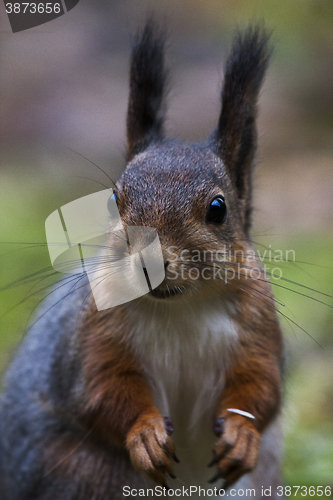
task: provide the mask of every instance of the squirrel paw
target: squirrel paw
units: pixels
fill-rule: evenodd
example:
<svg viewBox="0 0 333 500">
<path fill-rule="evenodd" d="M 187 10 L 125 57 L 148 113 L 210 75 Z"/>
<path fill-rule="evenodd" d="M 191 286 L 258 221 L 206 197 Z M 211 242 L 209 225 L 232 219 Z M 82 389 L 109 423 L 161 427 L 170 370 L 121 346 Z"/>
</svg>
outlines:
<svg viewBox="0 0 333 500">
<path fill-rule="evenodd" d="M 129 451 L 132 464 L 135 468 L 148 474 L 155 481 L 167 487 L 166 480 L 166 476 L 168 473 L 170 477 L 175 478 L 172 469 L 172 459 L 178 462 L 174 449 L 174 445 L 169 435 L 170 431 L 163 417 L 148 417 L 144 416 L 139 418 L 130 431 L 127 438 L 126 444 Z"/>
<path fill-rule="evenodd" d="M 249 472 L 255 468 L 257 463 L 261 439 L 260 433 L 254 427 L 245 417 L 233 415 L 222 419 L 217 419 L 214 427 L 216 434 L 220 436 L 214 448 L 214 457 L 209 466 L 217 465 L 218 471 L 209 482 L 212 483 L 220 479 L 224 479 L 223 487 L 226 489 L 234 483 L 244 474 Z"/>
</svg>

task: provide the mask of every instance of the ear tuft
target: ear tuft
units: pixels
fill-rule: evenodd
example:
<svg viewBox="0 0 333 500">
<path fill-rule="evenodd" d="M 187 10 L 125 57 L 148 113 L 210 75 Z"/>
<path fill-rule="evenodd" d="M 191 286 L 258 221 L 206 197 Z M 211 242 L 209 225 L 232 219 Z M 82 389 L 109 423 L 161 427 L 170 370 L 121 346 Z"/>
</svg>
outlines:
<svg viewBox="0 0 333 500">
<path fill-rule="evenodd" d="M 239 199 L 243 205 L 244 219 L 244 227 L 247 233 L 250 224 L 251 200 L 251 173 L 257 142 L 256 120 L 258 95 L 263 81 L 270 57 L 271 51 L 269 44 L 270 35 L 260 26 L 251 26 L 243 33 L 239 33 L 234 40 L 233 46 L 226 63 L 224 83 L 222 93 L 222 108 L 217 128 L 213 136 L 214 144 L 218 154 L 223 160 L 237 191 Z"/>
<path fill-rule="evenodd" d="M 130 89 L 127 119 L 127 128 L 128 160 L 148 147 L 150 143 L 163 139 L 164 112 L 164 108 L 163 104 L 166 84 L 166 75 L 164 51 L 166 38 L 165 32 L 161 28 L 157 26 L 153 19 L 149 17 L 143 29 L 139 31 L 134 39 L 131 57 L 130 74 Z"/>
</svg>

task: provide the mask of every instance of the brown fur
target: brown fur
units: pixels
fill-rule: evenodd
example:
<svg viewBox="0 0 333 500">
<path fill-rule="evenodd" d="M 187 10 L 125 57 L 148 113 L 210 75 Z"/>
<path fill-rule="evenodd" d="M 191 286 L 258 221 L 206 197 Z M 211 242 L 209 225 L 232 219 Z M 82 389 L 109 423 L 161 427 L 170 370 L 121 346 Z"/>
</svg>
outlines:
<svg viewBox="0 0 333 500">
<path fill-rule="evenodd" d="M 40 381 L 34 368 L 35 360 L 39 362 L 48 347 L 38 331 L 30 344 L 22 356 L 29 364 L 23 376 L 31 377 L 27 390 L 19 371 L 21 361 L 15 366 L 4 402 L 20 416 L 14 423 L 8 408 L 3 414 L 15 440 L 18 426 L 27 449 L 36 450 L 31 467 L 35 475 L 32 480 L 23 458 L 19 455 L 20 472 L 26 481 L 20 493 L 13 481 L 9 486 L 14 492 L 8 500 L 57 500 L 61 499 L 101 500 L 122 498 L 122 487 L 127 484 L 145 486 L 145 477 L 163 485 L 172 477 L 176 461 L 174 441 L 181 443 L 180 450 L 188 461 L 187 481 L 196 480 L 202 487 L 205 481 L 206 459 L 214 440 L 213 427 L 215 419 L 223 419 L 222 429 L 215 441 L 212 465 L 217 467 L 216 479 L 224 479 L 226 487 L 243 480 L 275 484 L 280 481 L 279 455 L 274 451 L 280 439 L 276 420 L 281 404 L 282 337 L 270 284 L 259 262 L 249 259 L 254 250 L 250 237 L 252 186 L 251 175 L 256 149 L 256 119 L 258 95 L 268 61 L 267 36 L 259 29 L 251 28 L 237 37 L 227 62 L 222 97 L 222 107 L 217 128 L 207 143 L 183 144 L 163 137 L 163 103 L 165 86 L 164 39 L 151 19 L 138 36 L 132 53 L 127 131 L 129 163 L 116 185 L 115 193 L 123 227 L 146 226 L 156 229 L 161 244 L 166 272 L 164 281 L 143 298 L 99 312 L 92 298 L 80 305 L 74 301 L 64 313 L 58 309 L 58 322 L 54 320 L 52 306 L 47 312 L 44 329 L 50 328 L 56 340 L 45 362 L 47 368 L 36 399 L 35 391 Z M 100 262 L 107 275 L 113 250 L 127 250 L 126 238 L 117 239 L 111 229 Z M 209 216 L 213 200 L 224 199 L 227 212 L 224 221 L 212 221 Z M 190 265 L 212 277 L 217 269 L 225 277 L 192 280 Z M 178 419 L 172 440 L 164 421 L 164 416 Z M 29 434 L 31 421 L 36 415 L 40 418 L 41 430 L 35 430 Z M 27 398 L 29 408 L 26 416 L 19 412 L 22 398 Z M 229 412 L 230 408 L 251 412 L 255 419 Z M 74 327 L 68 320 L 79 308 L 81 318 Z M 106 296 L 110 291 L 102 280 L 98 285 Z M 162 415 L 163 403 L 176 414 Z M 213 256 L 223 248 L 221 261 Z M 266 441 L 273 435 L 274 449 Z M 196 251 L 198 256 L 194 264 L 191 258 Z M 7 457 L 11 456 L 11 446 L 7 446 Z M 16 468 L 16 454 L 10 467 Z M 172 280 L 173 272 L 178 272 L 177 280 Z"/>
</svg>

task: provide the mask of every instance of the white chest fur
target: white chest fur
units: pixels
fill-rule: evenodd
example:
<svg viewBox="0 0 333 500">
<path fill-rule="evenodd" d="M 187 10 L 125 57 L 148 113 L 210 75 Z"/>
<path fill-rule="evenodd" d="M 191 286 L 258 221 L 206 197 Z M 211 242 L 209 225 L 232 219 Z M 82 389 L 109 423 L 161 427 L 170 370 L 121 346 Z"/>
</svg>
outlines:
<svg viewBox="0 0 333 500">
<path fill-rule="evenodd" d="M 152 389 L 156 405 L 164 416 L 171 416 L 175 430 L 173 437 L 181 463 L 176 469 L 178 487 L 182 484 L 207 486 L 207 480 L 212 471 L 206 468 L 211 456 L 214 439 L 212 428 L 217 402 L 223 388 L 225 371 L 231 351 L 237 343 L 237 329 L 230 315 L 232 308 L 231 304 L 225 304 L 221 298 L 212 298 L 208 301 L 162 301 L 144 301 L 129 309 L 133 324 L 132 344 L 145 371 L 148 382 Z"/>
</svg>

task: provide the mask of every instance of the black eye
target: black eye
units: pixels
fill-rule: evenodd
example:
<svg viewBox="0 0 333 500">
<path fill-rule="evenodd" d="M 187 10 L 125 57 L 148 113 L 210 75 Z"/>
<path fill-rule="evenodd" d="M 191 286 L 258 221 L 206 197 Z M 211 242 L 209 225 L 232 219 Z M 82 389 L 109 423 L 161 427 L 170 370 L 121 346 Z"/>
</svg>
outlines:
<svg viewBox="0 0 333 500">
<path fill-rule="evenodd" d="M 108 199 L 107 206 L 109 212 L 112 217 L 117 217 L 118 215 L 117 200 L 116 195 L 114 192 L 111 197 Z"/>
<path fill-rule="evenodd" d="M 224 199 L 220 196 L 218 196 L 211 201 L 207 214 L 206 219 L 207 222 L 212 223 L 222 224 L 226 220 L 227 212 L 227 208 Z"/>
</svg>

